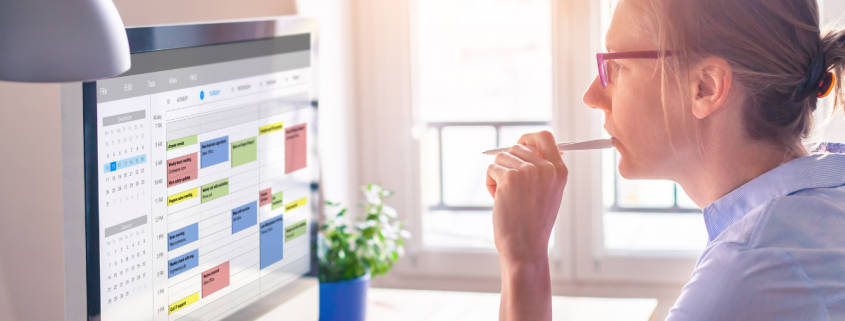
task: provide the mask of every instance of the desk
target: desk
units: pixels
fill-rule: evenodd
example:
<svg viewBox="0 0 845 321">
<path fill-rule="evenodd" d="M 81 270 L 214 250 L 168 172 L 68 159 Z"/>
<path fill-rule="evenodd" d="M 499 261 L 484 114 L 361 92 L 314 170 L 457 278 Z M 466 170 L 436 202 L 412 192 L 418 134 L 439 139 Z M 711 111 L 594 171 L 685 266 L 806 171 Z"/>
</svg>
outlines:
<svg viewBox="0 0 845 321">
<path fill-rule="evenodd" d="M 385 289 L 372 289 L 368 295 L 368 321 L 390 321 L 394 320 L 417 321 L 437 321 L 444 320 L 479 321 L 498 320 L 500 294 L 495 293 L 407 290 Z M 649 321 L 657 305 L 657 299 L 598 298 L 554 296 L 552 300 L 554 321 L 616 321 L 620 320 Z"/>
<path fill-rule="evenodd" d="M 413 290 L 373 288 L 368 292 L 367 321 L 447 321 L 451 320 L 472 321 L 482 321 L 498 320 L 499 294 L 495 293 Z M 649 321 L 657 305 L 657 299 L 601 298 L 554 296 L 553 303 L 554 321 L 616 321 L 620 320 Z M 317 320 L 317 311 L 313 311 L 314 304 L 304 304 L 318 296 L 318 289 L 313 287 L 302 294 L 255 320 L 261 321 L 293 320 L 291 316 L 297 316 L 294 320 Z"/>
</svg>

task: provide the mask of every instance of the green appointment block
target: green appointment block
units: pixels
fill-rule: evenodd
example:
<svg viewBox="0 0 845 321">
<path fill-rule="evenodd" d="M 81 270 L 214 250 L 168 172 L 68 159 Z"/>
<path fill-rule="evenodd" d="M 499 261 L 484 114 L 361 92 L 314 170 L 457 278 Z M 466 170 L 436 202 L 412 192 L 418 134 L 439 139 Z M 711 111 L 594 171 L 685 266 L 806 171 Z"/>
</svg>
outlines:
<svg viewBox="0 0 845 321">
<path fill-rule="evenodd" d="M 231 167 L 236 167 L 248 163 L 252 162 L 257 160 L 257 139 L 258 138 L 254 137 L 249 138 L 234 142 L 231 145 Z"/>
<path fill-rule="evenodd" d="M 166 142 L 168 151 L 170 150 L 197 144 L 197 135 L 192 135 L 194 136 L 190 136 L 176 139 L 170 140 Z"/>
<path fill-rule="evenodd" d="M 229 179 L 225 178 L 202 186 L 201 189 L 201 203 L 205 203 L 211 201 L 220 197 L 228 195 L 229 191 Z"/>
<path fill-rule="evenodd" d="M 283 206 L 283 192 L 281 191 L 272 195 L 272 201 L 271 210 L 274 210 L 278 208 Z"/>
<path fill-rule="evenodd" d="M 307 230 L 307 221 L 304 219 L 296 223 L 285 228 L 285 242 L 295 239 L 301 236 L 306 234 Z"/>
</svg>

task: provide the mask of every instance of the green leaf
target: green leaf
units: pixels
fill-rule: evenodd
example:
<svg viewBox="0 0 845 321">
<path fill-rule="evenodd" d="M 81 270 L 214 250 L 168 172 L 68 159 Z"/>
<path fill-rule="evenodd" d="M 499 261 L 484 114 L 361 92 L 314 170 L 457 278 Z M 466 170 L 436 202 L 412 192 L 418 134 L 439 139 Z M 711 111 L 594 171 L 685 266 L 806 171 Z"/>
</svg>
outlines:
<svg viewBox="0 0 845 321">
<path fill-rule="evenodd" d="M 341 208 L 334 217 L 326 217 L 326 222 L 320 226 L 317 252 L 320 282 L 329 282 L 345 280 L 359 277 L 369 272 L 374 276 L 385 274 L 391 270 L 395 262 L 404 255 L 404 241 L 410 237 L 410 233 L 403 228 L 396 210 L 384 202 L 394 193 L 374 183 L 361 187 L 366 201 L 358 206 L 363 209 L 363 216 L 359 218 L 350 217 L 346 208 Z M 339 203 L 327 202 L 327 206 L 340 207 Z"/>
</svg>

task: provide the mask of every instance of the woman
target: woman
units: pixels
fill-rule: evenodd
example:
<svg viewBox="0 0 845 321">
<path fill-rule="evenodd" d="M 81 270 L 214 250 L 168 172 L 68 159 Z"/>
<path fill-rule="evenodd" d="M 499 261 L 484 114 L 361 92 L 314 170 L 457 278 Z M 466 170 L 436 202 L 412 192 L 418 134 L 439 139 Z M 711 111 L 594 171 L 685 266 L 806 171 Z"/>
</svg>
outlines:
<svg viewBox="0 0 845 321">
<path fill-rule="evenodd" d="M 584 103 L 605 113 L 605 126 L 619 155 L 619 172 L 626 178 L 670 179 L 680 184 L 702 211 L 710 240 L 681 296 L 670 311 L 668 320 L 845 320 L 845 155 L 841 144 L 825 144 L 809 153 L 801 143 L 811 129 L 811 115 L 819 98 L 833 91 L 839 105 L 844 97 L 839 82 L 845 60 L 845 31 L 820 34 L 817 0 L 621 0 L 617 7 L 605 42 L 611 54 L 599 55 L 599 75 L 584 95 Z M 525 135 L 516 146 L 498 156 L 487 172 L 487 187 L 495 200 L 493 213 L 495 241 L 502 265 L 501 320 L 551 320 L 551 303 L 547 246 L 568 174 L 550 132 Z"/>
</svg>

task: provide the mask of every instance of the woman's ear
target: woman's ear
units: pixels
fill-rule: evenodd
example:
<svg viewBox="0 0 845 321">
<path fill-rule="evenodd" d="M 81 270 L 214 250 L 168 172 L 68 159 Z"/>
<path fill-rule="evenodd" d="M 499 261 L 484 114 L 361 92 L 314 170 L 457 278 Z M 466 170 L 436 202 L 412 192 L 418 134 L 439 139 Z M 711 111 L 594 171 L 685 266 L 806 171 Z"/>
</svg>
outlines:
<svg viewBox="0 0 845 321">
<path fill-rule="evenodd" d="M 702 120 L 723 107 L 727 101 L 728 95 L 732 87 L 733 73 L 730 65 L 725 59 L 714 57 L 709 57 L 702 60 L 693 67 L 690 71 L 691 91 L 693 100 L 692 107 L 692 112 L 695 117 Z"/>
</svg>

